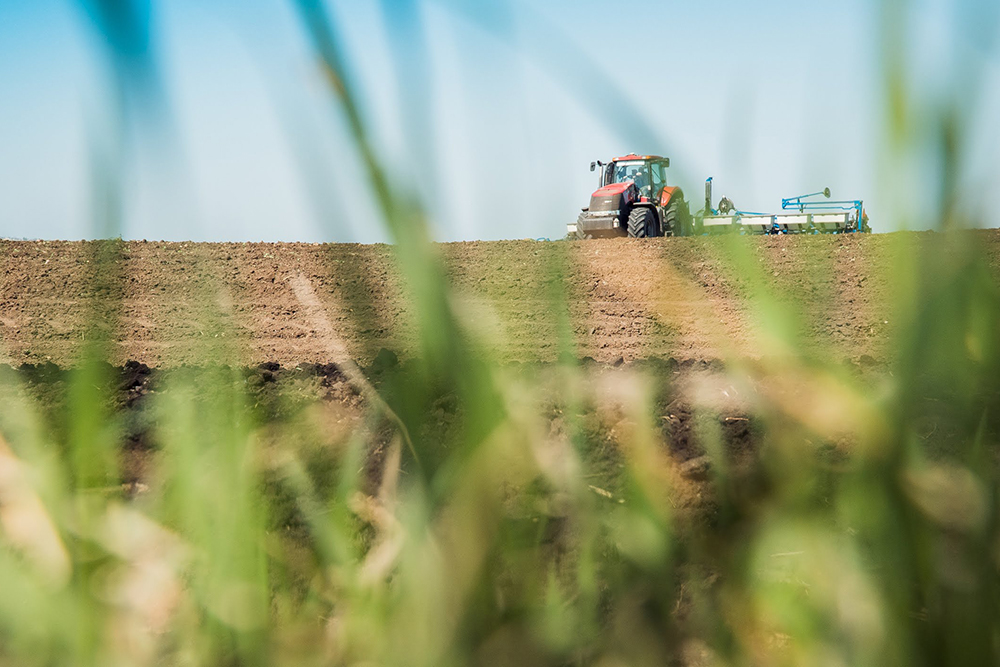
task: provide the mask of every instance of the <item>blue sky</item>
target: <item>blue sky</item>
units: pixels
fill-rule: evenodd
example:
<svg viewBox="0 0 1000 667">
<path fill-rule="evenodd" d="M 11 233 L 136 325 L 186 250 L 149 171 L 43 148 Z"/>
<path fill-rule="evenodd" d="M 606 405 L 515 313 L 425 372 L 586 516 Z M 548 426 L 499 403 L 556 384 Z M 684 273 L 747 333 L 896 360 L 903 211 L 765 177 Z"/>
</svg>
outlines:
<svg viewBox="0 0 1000 667">
<path fill-rule="evenodd" d="M 418 0 L 328 1 L 371 133 L 396 182 L 423 195 L 440 241 L 561 236 L 595 186 L 588 162 L 633 151 L 671 156 L 671 176 L 697 205 L 707 176 L 714 176 L 717 190 L 747 209 L 776 210 L 782 197 L 830 187 L 837 197 L 864 199 L 876 230 L 932 225 L 941 170 L 934 120 L 939 110 L 955 107 L 966 131 L 958 172 L 963 205 L 987 226 L 1000 224 L 990 201 L 1000 189 L 1000 58 L 993 38 L 998 24 L 996 2 L 915 1 L 907 12 L 902 49 L 909 113 L 903 150 L 892 153 L 886 114 L 880 5 L 859 0 L 834 3 L 657 2 Z M 332 102 L 291 3 L 275 0 L 175 0 L 150 4 L 150 49 L 165 113 L 124 126 L 117 117 L 106 47 L 81 6 L 67 0 L 0 1 L 0 237 L 80 238 L 100 235 L 99 177 L 107 160 L 121 165 L 124 212 L 120 232 L 127 238 L 182 240 L 382 241 L 386 239 L 339 112 Z"/>
</svg>

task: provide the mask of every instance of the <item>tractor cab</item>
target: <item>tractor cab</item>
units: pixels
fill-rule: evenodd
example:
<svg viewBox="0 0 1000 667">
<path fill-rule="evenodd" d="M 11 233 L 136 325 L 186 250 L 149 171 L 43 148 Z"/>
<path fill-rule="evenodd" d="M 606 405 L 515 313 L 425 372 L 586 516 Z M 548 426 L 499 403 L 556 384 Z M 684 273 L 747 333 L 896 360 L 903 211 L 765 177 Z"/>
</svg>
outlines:
<svg viewBox="0 0 1000 667">
<path fill-rule="evenodd" d="M 611 184 L 630 182 L 634 183 L 641 196 L 651 199 L 660 192 L 666 184 L 666 170 L 669 165 L 669 159 L 656 156 L 641 156 L 632 155 L 618 158 L 602 167 L 602 174 L 601 187 Z"/>
</svg>

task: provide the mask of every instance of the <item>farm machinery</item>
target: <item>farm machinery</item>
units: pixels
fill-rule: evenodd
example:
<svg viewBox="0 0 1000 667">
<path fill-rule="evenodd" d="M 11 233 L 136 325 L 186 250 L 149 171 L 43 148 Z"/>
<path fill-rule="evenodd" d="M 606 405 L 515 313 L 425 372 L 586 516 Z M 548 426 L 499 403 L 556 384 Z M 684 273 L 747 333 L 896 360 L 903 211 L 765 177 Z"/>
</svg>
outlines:
<svg viewBox="0 0 1000 667">
<path fill-rule="evenodd" d="M 668 185 L 666 175 L 670 159 L 658 156 L 630 154 L 607 162 L 596 161 L 591 163 L 591 171 L 599 170 L 599 187 L 591 196 L 590 205 L 582 210 L 576 222 L 567 225 L 568 237 L 573 238 L 612 236 L 646 237 L 663 236 L 685 236 L 725 233 L 750 234 L 805 234 L 871 232 L 862 200 L 831 200 L 830 188 L 782 200 L 782 212 L 774 214 L 740 210 L 728 197 L 721 198 L 717 207 L 712 206 L 712 178 L 706 179 L 704 207 L 693 215 L 680 187 Z"/>
</svg>

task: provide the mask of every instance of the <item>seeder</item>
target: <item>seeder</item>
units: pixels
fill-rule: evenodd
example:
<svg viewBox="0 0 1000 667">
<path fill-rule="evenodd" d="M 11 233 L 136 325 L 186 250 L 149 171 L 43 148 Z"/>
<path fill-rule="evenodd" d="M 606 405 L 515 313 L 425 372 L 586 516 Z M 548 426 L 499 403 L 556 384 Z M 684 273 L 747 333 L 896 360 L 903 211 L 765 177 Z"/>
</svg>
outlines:
<svg viewBox="0 0 1000 667">
<path fill-rule="evenodd" d="M 782 213 L 773 214 L 744 211 L 737 208 L 730 199 L 723 196 L 717 209 L 711 206 L 713 178 L 707 178 L 705 186 L 705 207 L 695 215 L 695 230 L 706 234 L 725 233 L 762 234 L 825 234 L 871 232 L 862 200 L 830 200 L 831 193 L 829 188 L 816 192 L 783 199 L 781 203 Z"/>
</svg>

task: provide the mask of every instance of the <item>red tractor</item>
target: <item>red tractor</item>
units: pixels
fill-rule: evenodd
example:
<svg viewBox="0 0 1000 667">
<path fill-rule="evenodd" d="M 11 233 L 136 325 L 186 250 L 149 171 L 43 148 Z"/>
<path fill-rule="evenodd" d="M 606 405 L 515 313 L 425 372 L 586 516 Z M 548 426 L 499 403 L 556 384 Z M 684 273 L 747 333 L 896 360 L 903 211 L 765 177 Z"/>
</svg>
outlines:
<svg viewBox="0 0 1000 667">
<path fill-rule="evenodd" d="M 568 225 L 569 236 L 579 238 L 607 236 L 651 237 L 658 236 L 683 236 L 692 234 L 692 219 L 689 208 L 679 187 L 667 185 L 666 174 L 670 159 L 657 156 L 631 154 L 605 163 L 599 161 L 591 163 L 591 170 L 600 169 L 599 189 L 592 194 L 589 207 L 583 209 L 576 223 Z"/>
</svg>

